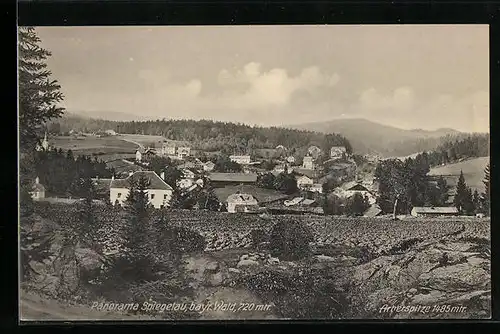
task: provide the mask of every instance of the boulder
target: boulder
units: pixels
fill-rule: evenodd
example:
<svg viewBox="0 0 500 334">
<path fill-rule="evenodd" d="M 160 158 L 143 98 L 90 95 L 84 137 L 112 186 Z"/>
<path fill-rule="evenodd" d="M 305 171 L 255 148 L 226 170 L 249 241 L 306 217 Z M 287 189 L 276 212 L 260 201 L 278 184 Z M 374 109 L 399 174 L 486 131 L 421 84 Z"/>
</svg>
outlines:
<svg viewBox="0 0 500 334">
<path fill-rule="evenodd" d="M 483 269 L 468 263 L 464 263 L 451 266 L 440 267 L 435 269 L 428 273 L 421 274 L 419 284 L 436 290 L 445 291 L 470 291 L 476 289 L 484 289 L 490 285 L 490 274 Z"/>
<path fill-rule="evenodd" d="M 337 260 L 333 257 L 328 256 L 324 255 L 316 255 L 315 258 L 317 261 L 322 262 L 332 262 Z"/>
<path fill-rule="evenodd" d="M 241 273 L 241 271 L 239 269 L 235 268 L 230 268 L 227 270 L 231 273 L 235 273 L 236 274 Z"/>
<path fill-rule="evenodd" d="M 102 257 L 94 251 L 90 249 L 86 248 L 76 248 L 75 251 L 76 258 L 81 267 L 86 270 L 95 270 L 100 268 L 102 263 Z"/>
<path fill-rule="evenodd" d="M 217 272 L 218 269 L 219 271 L 219 263 L 215 261 L 208 263 L 205 268 L 208 272 Z"/>
<path fill-rule="evenodd" d="M 249 259 L 245 259 L 247 260 L 242 260 L 237 264 L 237 268 L 243 268 L 257 266 L 260 264 L 257 261 Z"/>
</svg>

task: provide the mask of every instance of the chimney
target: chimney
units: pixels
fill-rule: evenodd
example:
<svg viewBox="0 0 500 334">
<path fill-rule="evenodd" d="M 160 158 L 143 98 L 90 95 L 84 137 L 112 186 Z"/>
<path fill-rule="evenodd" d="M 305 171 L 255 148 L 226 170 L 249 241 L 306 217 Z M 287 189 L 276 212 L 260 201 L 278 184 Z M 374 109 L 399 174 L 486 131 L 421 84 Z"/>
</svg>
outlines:
<svg viewBox="0 0 500 334">
<path fill-rule="evenodd" d="M 35 180 L 35 184 L 39 184 L 39 177 L 37 176 Z"/>
<path fill-rule="evenodd" d="M 165 173 L 162 171 L 160 175 L 160 176 L 162 180 L 165 180 Z"/>
</svg>

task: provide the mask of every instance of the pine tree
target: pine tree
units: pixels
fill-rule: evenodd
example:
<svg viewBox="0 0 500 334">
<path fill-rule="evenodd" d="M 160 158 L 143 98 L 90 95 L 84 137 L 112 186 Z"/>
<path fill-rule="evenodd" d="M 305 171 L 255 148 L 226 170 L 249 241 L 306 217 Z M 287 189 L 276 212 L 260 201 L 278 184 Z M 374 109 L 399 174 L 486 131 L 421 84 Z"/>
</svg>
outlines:
<svg viewBox="0 0 500 334">
<path fill-rule="evenodd" d="M 485 176 L 483 181 L 484 187 L 485 185 L 485 190 L 482 196 L 482 208 L 484 213 L 488 215 L 489 215 L 490 207 L 490 203 L 491 199 L 490 194 L 490 164 L 488 163 L 484 171 Z"/>
<path fill-rule="evenodd" d="M 350 215 L 358 216 L 363 215 L 363 214 L 368 208 L 369 207 L 368 200 L 365 198 L 359 193 L 355 193 L 353 197 L 350 200 L 347 207 L 347 213 L 352 214 Z"/>
<path fill-rule="evenodd" d="M 54 118 L 59 118 L 65 110 L 57 104 L 63 100 L 63 96 L 60 90 L 60 86 L 56 80 L 51 80 L 52 73 L 47 69 L 47 58 L 52 55 L 49 51 L 39 46 L 41 41 L 37 35 L 35 29 L 31 27 L 19 27 L 18 53 L 19 57 L 19 124 L 20 148 L 24 151 L 32 149 L 39 140 L 41 134 L 40 132 L 46 122 Z"/>
<path fill-rule="evenodd" d="M 473 199 L 474 211 L 475 213 L 482 212 L 482 208 L 481 197 L 476 189 L 473 194 Z"/>
<path fill-rule="evenodd" d="M 468 200 L 469 193 L 467 185 L 464 178 L 463 171 L 461 171 L 458 181 L 456 189 L 456 194 L 454 200 L 454 204 L 460 213 L 464 213 L 465 212 Z"/>
<path fill-rule="evenodd" d="M 79 193 L 83 199 L 81 203 L 79 203 L 78 217 L 78 221 L 79 225 L 77 229 L 79 235 L 78 236 L 79 241 L 86 245 L 86 246 L 93 247 L 95 239 L 97 235 L 97 222 L 94 213 L 94 207 L 93 202 L 96 196 L 96 191 L 93 182 L 90 178 L 80 178 Z"/>
</svg>

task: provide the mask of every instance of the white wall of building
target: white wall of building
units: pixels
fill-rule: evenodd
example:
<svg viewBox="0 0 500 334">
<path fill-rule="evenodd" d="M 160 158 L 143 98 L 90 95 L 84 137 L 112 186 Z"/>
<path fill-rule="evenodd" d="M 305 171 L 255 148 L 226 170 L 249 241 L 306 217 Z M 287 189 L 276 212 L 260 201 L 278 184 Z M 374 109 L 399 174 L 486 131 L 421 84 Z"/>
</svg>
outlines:
<svg viewBox="0 0 500 334">
<path fill-rule="evenodd" d="M 152 189 L 147 190 L 149 202 L 156 208 L 160 208 L 162 205 L 167 206 L 172 198 L 172 190 Z M 110 188 L 110 202 L 114 205 L 117 200 L 120 205 L 124 205 L 123 204 L 127 197 L 130 189 L 124 188 Z"/>
</svg>

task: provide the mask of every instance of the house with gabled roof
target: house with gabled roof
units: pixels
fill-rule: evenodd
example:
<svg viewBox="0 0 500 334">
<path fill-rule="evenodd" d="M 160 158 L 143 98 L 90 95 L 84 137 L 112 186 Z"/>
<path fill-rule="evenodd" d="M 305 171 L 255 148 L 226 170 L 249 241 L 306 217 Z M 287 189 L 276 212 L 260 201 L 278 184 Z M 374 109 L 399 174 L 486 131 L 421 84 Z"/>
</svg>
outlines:
<svg viewBox="0 0 500 334">
<path fill-rule="evenodd" d="M 129 193 L 130 181 L 137 181 L 141 176 L 147 178 L 149 182 L 149 186 L 147 190 L 148 199 L 150 204 L 159 209 L 160 208 L 168 206 L 173 194 L 173 188 L 168 184 L 157 174 L 153 171 L 136 171 L 124 179 L 112 179 L 110 185 L 110 201 L 113 205 L 117 204 L 122 206 Z"/>
<path fill-rule="evenodd" d="M 37 176 L 34 183 L 32 186 L 30 193 L 32 199 L 36 201 L 45 198 L 45 187 L 39 182 L 39 178 Z"/>
</svg>

